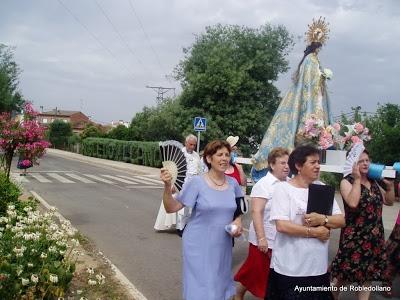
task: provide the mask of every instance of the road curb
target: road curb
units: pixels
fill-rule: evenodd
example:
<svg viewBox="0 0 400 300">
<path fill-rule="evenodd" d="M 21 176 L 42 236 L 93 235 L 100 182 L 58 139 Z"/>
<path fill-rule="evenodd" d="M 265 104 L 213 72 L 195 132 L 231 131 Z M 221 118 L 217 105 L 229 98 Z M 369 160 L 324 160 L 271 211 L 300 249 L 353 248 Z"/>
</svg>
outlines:
<svg viewBox="0 0 400 300">
<path fill-rule="evenodd" d="M 115 274 L 116 279 L 121 283 L 121 285 L 125 287 L 129 295 L 133 297 L 133 299 L 138 300 L 148 300 L 129 280 L 108 258 L 104 256 L 104 253 L 102 256 L 105 260 L 111 267 Z M 39 194 L 32 190 L 28 191 L 48 210 L 50 210 L 51 206 L 47 201 L 42 198 Z M 67 221 L 67 219 L 61 214 L 57 211 L 56 213 L 55 211 L 55 216 L 61 221 Z M 73 226 L 71 226 L 73 229 L 79 231 Z"/>
</svg>

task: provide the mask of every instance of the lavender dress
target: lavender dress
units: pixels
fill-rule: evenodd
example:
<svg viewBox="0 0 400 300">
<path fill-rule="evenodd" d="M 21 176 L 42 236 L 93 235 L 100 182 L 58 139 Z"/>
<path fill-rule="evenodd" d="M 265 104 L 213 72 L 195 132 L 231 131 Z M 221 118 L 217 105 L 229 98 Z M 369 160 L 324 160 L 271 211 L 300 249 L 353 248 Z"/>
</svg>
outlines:
<svg viewBox="0 0 400 300">
<path fill-rule="evenodd" d="M 232 244 L 231 237 L 224 229 L 225 225 L 231 223 L 236 206 L 235 197 L 239 197 L 243 195 L 242 191 L 235 179 L 227 176 L 226 179 L 229 183 L 228 188 L 222 191 L 212 189 L 205 180 L 204 176 L 195 176 L 191 181 L 184 185 L 182 190 L 177 197 L 180 202 L 186 206 L 193 208 L 192 214 L 184 231 L 183 236 L 183 298 L 186 300 L 226 300 L 231 298 L 235 293 L 235 287 L 233 279 L 231 267 L 232 261 Z"/>
</svg>

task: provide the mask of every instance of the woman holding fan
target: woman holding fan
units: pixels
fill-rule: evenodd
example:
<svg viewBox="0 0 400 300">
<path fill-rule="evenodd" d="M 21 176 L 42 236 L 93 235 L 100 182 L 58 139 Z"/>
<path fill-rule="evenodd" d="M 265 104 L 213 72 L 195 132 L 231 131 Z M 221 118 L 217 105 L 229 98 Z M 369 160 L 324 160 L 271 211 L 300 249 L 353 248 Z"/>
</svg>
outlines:
<svg viewBox="0 0 400 300">
<path fill-rule="evenodd" d="M 235 198 L 243 197 L 242 191 L 236 180 L 224 174 L 229 165 L 231 148 L 228 142 L 217 140 L 206 145 L 203 159 L 209 170 L 205 175 L 196 176 L 184 185 L 180 193 L 174 198 L 171 192 L 171 173 L 165 168 L 161 168 L 161 178 L 164 183 L 163 201 L 166 211 L 170 213 L 178 211 L 184 207 L 191 207 L 193 210 L 182 237 L 183 245 L 183 298 L 189 300 L 229 300 L 235 293 L 235 287 L 231 271 L 232 257 L 232 236 L 241 236 L 242 229 L 240 216 L 231 222 L 237 207 Z M 232 223 L 238 227 L 231 236 L 225 230 L 225 226 Z"/>
<path fill-rule="evenodd" d="M 361 154 L 356 164 L 354 164 L 351 175 L 346 176 L 340 183 L 340 191 L 343 199 L 346 221 L 346 226 L 342 229 L 338 251 L 331 265 L 331 276 L 336 282 L 337 287 L 347 284 L 356 283 L 360 286 L 366 287 L 366 289 L 358 292 L 358 299 L 369 299 L 370 292 L 368 289 L 372 281 L 385 281 L 384 273 L 387 267 L 387 257 L 385 250 L 384 229 L 382 219 L 382 204 L 393 205 L 394 197 L 394 190 L 393 183 L 384 179 L 387 188 L 386 192 L 381 188 L 376 181 L 368 178 L 368 173 L 370 162 L 368 150 L 364 150 Z M 334 296 L 339 297 L 338 292 Z"/>
</svg>

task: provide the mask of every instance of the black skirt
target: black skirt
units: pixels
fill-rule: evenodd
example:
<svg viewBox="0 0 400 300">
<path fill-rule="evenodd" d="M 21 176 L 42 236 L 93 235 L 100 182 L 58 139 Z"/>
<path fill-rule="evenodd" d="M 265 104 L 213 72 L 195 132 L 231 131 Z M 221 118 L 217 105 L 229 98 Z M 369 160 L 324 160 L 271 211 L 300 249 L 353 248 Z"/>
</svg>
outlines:
<svg viewBox="0 0 400 300">
<path fill-rule="evenodd" d="M 298 277 L 287 276 L 277 273 L 271 268 L 267 292 L 265 299 L 272 300 L 332 300 L 334 299 L 331 291 L 332 287 L 330 287 L 330 274 L 328 273 L 316 276 Z"/>
</svg>

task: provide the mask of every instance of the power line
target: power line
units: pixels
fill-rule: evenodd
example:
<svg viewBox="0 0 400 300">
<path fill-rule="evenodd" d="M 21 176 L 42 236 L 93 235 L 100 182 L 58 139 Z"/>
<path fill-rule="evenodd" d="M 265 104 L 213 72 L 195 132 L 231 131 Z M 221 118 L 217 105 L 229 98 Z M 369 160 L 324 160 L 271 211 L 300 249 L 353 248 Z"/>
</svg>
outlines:
<svg viewBox="0 0 400 300">
<path fill-rule="evenodd" d="M 58 0 L 58 1 L 63 8 L 73 17 L 75 21 L 83 27 L 92 37 L 94 39 L 99 43 L 101 47 L 105 49 L 118 63 L 122 66 L 133 79 L 135 79 L 135 75 L 123 64 L 119 61 L 112 51 L 99 39 L 95 36 L 83 22 L 77 17 L 74 14 L 62 1 L 63 0 Z"/>
<path fill-rule="evenodd" d="M 146 88 L 150 88 L 157 92 L 157 104 L 159 104 L 163 103 L 164 99 L 164 95 L 170 91 L 173 90 L 174 94 L 174 98 L 176 96 L 175 92 L 175 88 L 168 87 L 156 86 L 148 86 L 147 84 Z"/>
<path fill-rule="evenodd" d="M 143 24 L 136 11 L 134 7 L 132 1 L 134 0 L 130 0 L 127 2 L 129 2 L 131 9 L 131 11 L 136 18 L 151 48 L 161 69 L 164 70 L 164 68 L 158 55 L 158 54 L 154 48 L 149 37 L 144 28 Z"/>
<path fill-rule="evenodd" d="M 105 11 L 103 7 L 101 6 L 97 0 L 94 0 L 94 1 L 100 10 L 111 26 L 116 34 L 117 34 L 119 38 L 128 50 L 137 60 L 143 67 L 147 68 L 143 63 L 137 56 L 136 52 L 131 48 L 124 38 Z"/>
</svg>

